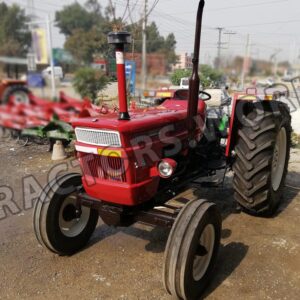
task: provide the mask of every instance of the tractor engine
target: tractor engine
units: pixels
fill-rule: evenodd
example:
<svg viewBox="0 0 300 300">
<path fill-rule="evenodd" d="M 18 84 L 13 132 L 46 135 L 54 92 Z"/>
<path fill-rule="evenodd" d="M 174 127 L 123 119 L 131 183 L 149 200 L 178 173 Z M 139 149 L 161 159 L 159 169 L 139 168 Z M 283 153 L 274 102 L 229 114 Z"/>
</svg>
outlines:
<svg viewBox="0 0 300 300">
<path fill-rule="evenodd" d="M 157 194 L 161 182 L 168 182 L 180 171 L 187 157 L 188 141 L 188 132 L 186 126 L 186 109 L 180 107 L 176 110 L 168 108 L 168 102 L 165 106 L 149 109 L 146 114 L 143 110 L 130 111 L 131 121 L 117 120 L 117 113 L 105 115 L 98 118 L 89 118 L 79 119 L 73 122 L 77 140 L 75 145 L 83 175 L 83 183 L 85 190 L 91 197 L 118 204 L 133 206 L 148 201 Z M 203 125 L 205 120 L 205 105 L 203 101 L 199 101 L 198 113 Z M 203 127 L 197 126 L 197 141 L 201 140 L 203 133 Z"/>
</svg>

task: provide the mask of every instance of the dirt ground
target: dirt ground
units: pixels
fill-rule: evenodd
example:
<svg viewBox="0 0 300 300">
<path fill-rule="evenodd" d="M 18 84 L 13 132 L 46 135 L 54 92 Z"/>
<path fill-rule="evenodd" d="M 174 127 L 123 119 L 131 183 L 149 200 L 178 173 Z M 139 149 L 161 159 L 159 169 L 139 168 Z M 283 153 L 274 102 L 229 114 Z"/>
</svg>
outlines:
<svg viewBox="0 0 300 300">
<path fill-rule="evenodd" d="M 39 246 L 33 233 L 32 218 L 33 210 L 28 200 L 24 211 L 24 202 L 22 178 L 32 179 L 32 174 L 42 186 L 46 181 L 49 170 L 55 165 L 51 160 L 46 146 L 31 145 L 22 148 L 13 141 L 0 141 L 0 188 L 4 186 L 10 187 L 14 192 L 13 197 L 15 202 L 14 215 L 6 208 L 1 207 L 0 216 L 6 213 L 7 217 L 0 220 L 0 299 L 171 299 L 163 289 L 161 278 L 163 262 L 163 255 L 168 233 L 165 229 L 153 228 L 138 224 L 129 228 L 111 228 L 100 222 L 87 248 L 72 257 L 58 257 Z M 192 198 L 197 196 L 215 201 L 223 212 L 223 223 L 222 242 L 216 270 L 205 295 L 205 299 L 299 299 L 300 291 L 300 232 L 299 228 L 300 214 L 300 196 L 297 189 L 300 185 L 300 150 L 292 150 L 292 153 L 284 199 L 276 217 L 268 219 L 256 218 L 239 212 L 235 209 L 229 175 L 224 188 L 189 190 L 184 196 Z M 0 205 L 4 196 L 0 195 Z M 26 192 L 35 193 L 34 189 Z M 66 165 L 60 165 L 61 170 Z"/>
</svg>

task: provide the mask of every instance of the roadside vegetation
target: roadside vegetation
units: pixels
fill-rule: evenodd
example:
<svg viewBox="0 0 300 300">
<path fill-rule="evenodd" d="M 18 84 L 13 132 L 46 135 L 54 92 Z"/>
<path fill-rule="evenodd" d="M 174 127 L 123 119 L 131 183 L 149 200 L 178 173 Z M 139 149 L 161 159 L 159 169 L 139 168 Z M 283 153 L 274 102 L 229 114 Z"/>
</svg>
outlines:
<svg viewBox="0 0 300 300">
<path fill-rule="evenodd" d="M 216 87 L 219 86 L 223 79 L 224 75 L 223 73 L 212 68 L 211 66 L 207 65 L 201 65 L 200 70 L 200 79 L 203 90 L 204 89 L 212 87 Z M 178 69 L 173 72 L 170 76 L 170 81 L 171 79 L 172 84 L 177 86 L 181 84 L 180 83 L 181 78 L 185 78 L 185 77 L 189 78 L 192 74 L 192 70 L 190 69 Z"/>
<path fill-rule="evenodd" d="M 98 98 L 99 94 L 102 90 L 106 88 L 109 83 L 109 81 L 108 77 L 104 75 L 101 71 L 88 67 L 82 67 L 76 71 L 73 82 L 73 85 L 75 89 L 80 95 L 83 98 L 89 98 L 94 104 L 98 104 Z"/>
</svg>

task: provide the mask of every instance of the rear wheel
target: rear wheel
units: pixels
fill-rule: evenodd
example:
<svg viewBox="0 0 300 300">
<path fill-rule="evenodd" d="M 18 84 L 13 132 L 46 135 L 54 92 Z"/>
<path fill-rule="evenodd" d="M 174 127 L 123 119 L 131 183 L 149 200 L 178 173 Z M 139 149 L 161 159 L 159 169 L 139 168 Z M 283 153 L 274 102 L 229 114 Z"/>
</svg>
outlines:
<svg viewBox="0 0 300 300">
<path fill-rule="evenodd" d="M 195 200 L 190 202 L 182 209 L 173 226 L 166 246 L 163 276 L 164 285 L 169 294 L 180 299 L 198 299 L 208 283 L 215 264 L 220 243 L 221 227 L 221 217 L 215 204 L 202 200 Z"/>
<path fill-rule="evenodd" d="M 254 105 L 253 110 L 246 115 L 249 122 L 248 126 L 242 126 L 238 132 L 238 138 L 236 148 L 236 160 L 233 165 L 234 175 L 233 185 L 235 192 L 235 198 L 244 209 L 245 211 L 253 214 L 269 216 L 275 213 L 279 205 L 282 196 L 289 158 L 291 134 L 291 120 L 287 105 L 276 101 L 272 102 L 264 102 Z M 259 122 L 255 121 L 260 114 L 261 116 Z"/>
<path fill-rule="evenodd" d="M 3 98 L 2 96 L 3 103 L 7 103 L 10 101 L 10 97 L 13 96 L 14 97 L 13 101 L 16 103 L 23 103 L 28 104 L 29 102 L 29 96 L 30 92 L 25 86 L 19 85 L 13 85 L 8 87 L 7 87 L 4 93 L 3 94 Z"/>
<path fill-rule="evenodd" d="M 76 194 L 82 187 L 80 174 L 73 173 L 62 176 L 52 181 L 46 185 L 36 203 L 34 213 L 34 226 L 35 234 L 39 243 L 55 253 L 62 255 L 70 255 L 76 253 L 87 244 L 97 224 L 98 218 L 98 213 L 96 210 L 80 205 L 77 200 Z"/>
</svg>

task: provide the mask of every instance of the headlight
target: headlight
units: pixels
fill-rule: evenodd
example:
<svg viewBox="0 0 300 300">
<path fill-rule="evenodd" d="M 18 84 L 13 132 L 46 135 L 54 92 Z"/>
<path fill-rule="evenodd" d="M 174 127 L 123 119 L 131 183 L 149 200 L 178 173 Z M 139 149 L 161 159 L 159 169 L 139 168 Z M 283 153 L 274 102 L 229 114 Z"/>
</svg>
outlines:
<svg viewBox="0 0 300 300">
<path fill-rule="evenodd" d="M 177 165 L 176 161 L 175 161 L 171 159 L 163 159 L 158 165 L 158 170 L 159 176 L 163 178 L 167 178 L 171 177 L 174 173 L 176 169 Z"/>
</svg>

